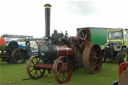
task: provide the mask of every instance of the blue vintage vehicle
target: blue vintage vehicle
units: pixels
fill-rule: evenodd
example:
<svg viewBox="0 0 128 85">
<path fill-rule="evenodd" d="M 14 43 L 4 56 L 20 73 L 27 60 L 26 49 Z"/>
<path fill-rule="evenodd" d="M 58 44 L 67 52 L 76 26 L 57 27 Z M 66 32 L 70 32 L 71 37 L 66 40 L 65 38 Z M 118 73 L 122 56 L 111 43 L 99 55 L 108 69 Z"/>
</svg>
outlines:
<svg viewBox="0 0 128 85">
<path fill-rule="evenodd" d="M 36 41 L 29 41 L 29 45 L 28 43 L 25 43 L 29 40 L 24 38 L 27 37 L 29 37 L 34 38 L 30 36 L 13 35 L 8 35 L 6 34 L 1 36 L 6 40 L 6 45 L 0 45 L 0 58 L 3 60 L 1 61 L 5 61 L 9 63 L 16 63 L 18 64 L 23 63 L 27 60 L 25 59 L 29 59 L 32 55 L 36 55 L 38 52 L 38 47 L 36 43 Z M 18 40 L 16 40 L 16 38 L 21 38 Z"/>
</svg>

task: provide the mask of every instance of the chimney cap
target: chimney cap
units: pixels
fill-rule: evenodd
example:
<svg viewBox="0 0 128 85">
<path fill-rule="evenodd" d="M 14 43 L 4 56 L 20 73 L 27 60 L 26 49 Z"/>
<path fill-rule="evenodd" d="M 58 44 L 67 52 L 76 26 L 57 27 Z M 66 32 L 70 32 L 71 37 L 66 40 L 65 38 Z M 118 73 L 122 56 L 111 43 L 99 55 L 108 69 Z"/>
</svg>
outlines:
<svg viewBox="0 0 128 85">
<path fill-rule="evenodd" d="M 44 7 L 46 8 L 50 8 L 51 6 L 51 4 L 45 4 Z"/>
</svg>

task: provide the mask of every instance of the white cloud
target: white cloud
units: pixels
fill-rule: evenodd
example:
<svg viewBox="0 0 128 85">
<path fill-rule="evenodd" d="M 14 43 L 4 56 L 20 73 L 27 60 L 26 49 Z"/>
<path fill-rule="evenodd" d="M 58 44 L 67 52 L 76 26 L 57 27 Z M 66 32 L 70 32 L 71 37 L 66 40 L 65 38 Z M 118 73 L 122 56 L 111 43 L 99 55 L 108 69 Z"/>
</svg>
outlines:
<svg viewBox="0 0 128 85">
<path fill-rule="evenodd" d="M 63 31 L 67 30 L 69 33 L 69 35 L 76 35 L 76 28 L 79 27 L 86 27 L 90 26 L 95 27 L 128 27 L 127 21 L 128 19 L 127 15 L 128 17 L 127 7 L 128 9 L 127 1 L 123 0 L 69 0 L 71 1 L 67 0 L 0 0 L 0 30 L 1 28 L 0 34 L 6 34 L 4 33 L 13 34 L 17 34 L 32 35 L 36 37 L 43 37 L 44 35 L 44 9 L 43 5 L 46 3 L 50 3 L 52 4 L 51 13 L 51 31 L 52 33 L 54 29 L 57 29 L 59 31 Z M 76 3 L 77 2 L 81 3 L 87 6 L 85 8 L 78 4 L 73 4 L 72 6 L 72 3 Z M 87 3 L 88 1 L 88 5 Z"/>
</svg>

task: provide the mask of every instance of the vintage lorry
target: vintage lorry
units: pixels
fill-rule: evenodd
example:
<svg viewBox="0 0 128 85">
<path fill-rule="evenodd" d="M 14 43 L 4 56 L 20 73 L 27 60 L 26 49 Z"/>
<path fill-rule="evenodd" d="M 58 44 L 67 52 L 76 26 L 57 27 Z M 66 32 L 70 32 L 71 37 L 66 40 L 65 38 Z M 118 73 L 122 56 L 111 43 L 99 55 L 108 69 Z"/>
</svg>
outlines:
<svg viewBox="0 0 128 85">
<path fill-rule="evenodd" d="M 99 46 L 100 44 L 100 46 L 102 50 L 102 54 L 104 57 L 104 63 L 107 59 L 108 62 L 112 62 L 114 59 L 118 59 L 117 60 L 119 64 L 124 61 L 127 61 L 128 55 L 128 31 L 127 29 L 117 28 L 109 28 L 93 27 L 85 27 L 83 28 L 77 28 L 80 29 L 88 29 L 90 33 L 89 32 L 89 37 L 91 38 L 89 38 L 91 43 L 97 43 Z"/>
</svg>

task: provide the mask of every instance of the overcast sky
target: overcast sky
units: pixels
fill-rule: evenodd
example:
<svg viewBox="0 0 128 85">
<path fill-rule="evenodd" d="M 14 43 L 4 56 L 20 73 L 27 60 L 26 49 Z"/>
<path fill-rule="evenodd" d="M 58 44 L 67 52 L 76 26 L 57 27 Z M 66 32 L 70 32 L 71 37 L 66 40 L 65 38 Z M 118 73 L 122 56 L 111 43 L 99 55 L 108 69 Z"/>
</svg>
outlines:
<svg viewBox="0 0 128 85">
<path fill-rule="evenodd" d="M 51 11 L 51 34 L 55 28 L 56 29 L 60 32 L 62 31 L 64 32 L 67 30 L 69 35 L 76 35 L 76 28 L 83 27 L 112 27 L 117 28 L 119 27 L 124 28 L 128 28 L 128 4 L 127 0 L 0 0 L 0 35 L 5 34 L 11 34 L 30 35 L 36 37 L 43 37 L 44 35 L 44 27 L 45 29 L 44 23 L 45 25 L 44 18 L 44 4 L 47 3 L 51 3 L 52 6 Z"/>
</svg>

